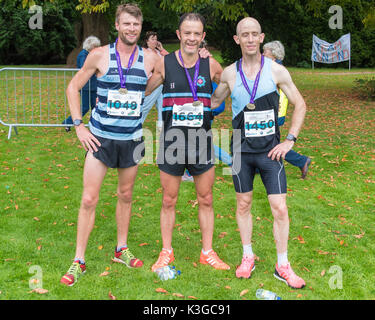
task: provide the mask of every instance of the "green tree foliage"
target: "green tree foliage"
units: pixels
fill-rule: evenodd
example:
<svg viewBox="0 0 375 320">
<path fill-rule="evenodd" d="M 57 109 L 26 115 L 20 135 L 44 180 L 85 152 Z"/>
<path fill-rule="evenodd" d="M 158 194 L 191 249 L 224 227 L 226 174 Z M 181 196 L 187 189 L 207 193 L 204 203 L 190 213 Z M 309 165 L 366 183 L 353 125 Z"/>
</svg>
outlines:
<svg viewBox="0 0 375 320">
<path fill-rule="evenodd" d="M 25 64 L 29 63 L 36 64 L 52 64 L 65 62 L 66 55 L 74 48 L 75 42 L 74 31 L 69 19 L 74 13 L 74 9 L 70 7 L 59 7 L 52 3 L 48 3 L 43 6 L 43 29 L 30 29 L 28 24 L 29 20 L 32 15 L 28 13 L 28 8 L 23 9 L 20 1 L 13 1 L 7 0 L 1 2 L 0 11 L 0 64 Z"/>
<path fill-rule="evenodd" d="M 200 12 L 206 16 L 208 22 L 207 29 L 207 39 L 210 45 L 220 48 L 223 58 L 226 63 L 232 62 L 240 57 L 240 51 L 233 39 L 237 22 L 245 16 L 252 16 L 259 20 L 266 35 L 265 42 L 279 40 L 285 45 L 286 51 L 285 63 L 290 66 L 311 66 L 311 58 L 312 36 L 314 34 L 328 42 L 333 42 L 346 33 L 351 33 L 352 66 L 359 67 L 375 67 L 375 56 L 371 53 L 375 52 L 375 43 L 374 30 L 371 23 L 371 13 L 374 7 L 374 2 L 362 0 L 330 0 L 326 1 L 310 0 L 290 0 L 286 1 L 276 0 L 232 1 L 218 1 L 218 2 L 232 5 L 236 2 L 241 4 L 241 9 L 237 11 L 236 18 L 223 21 L 223 17 L 218 19 L 219 12 L 213 8 L 216 1 L 209 2 L 205 0 L 198 1 L 190 0 L 182 1 L 178 0 L 174 10 L 192 9 Z M 341 5 L 343 10 L 343 29 L 330 29 L 328 22 L 332 16 L 327 10 L 334 4 Z M 331 67 L 343 67 L 344 63 L 331 65 Z M 162 3 L 175 2 L 168 0 L 163 0 Z"/>
</svg>

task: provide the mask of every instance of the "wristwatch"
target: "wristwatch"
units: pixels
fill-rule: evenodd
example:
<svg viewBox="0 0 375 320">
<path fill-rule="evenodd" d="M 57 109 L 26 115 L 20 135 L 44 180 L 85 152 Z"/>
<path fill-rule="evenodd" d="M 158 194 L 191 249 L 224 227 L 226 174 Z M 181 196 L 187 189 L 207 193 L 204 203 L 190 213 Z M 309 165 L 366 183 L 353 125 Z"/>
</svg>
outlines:
<svg viewBox="0 0 375 320">
<path fill-rule="evenodd" d="M 288 140 L 296 142 L 297 140 L 297 139 L 294 135 L 289 133 L 286 138 Z"/>
<path fill-rule="evenodd" d="M 73 121 L 74 126 L 78 126 L 82 123 L 83 123 L 82 119 L 77 119 Z"/>
</svg>

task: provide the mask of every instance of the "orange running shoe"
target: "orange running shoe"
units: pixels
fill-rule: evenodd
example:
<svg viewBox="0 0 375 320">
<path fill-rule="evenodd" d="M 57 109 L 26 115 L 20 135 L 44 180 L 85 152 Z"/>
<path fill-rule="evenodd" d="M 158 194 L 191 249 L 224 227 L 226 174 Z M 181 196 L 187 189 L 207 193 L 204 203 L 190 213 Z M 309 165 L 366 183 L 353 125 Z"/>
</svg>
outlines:
<svg viewBox="0 0 375 320">
<path fill-rule="evenodd" d="M 160 253 L 158 259 L 151 268 L 153 272 L 158 269 L 167 266 L 175 260 L 174 255 L 174 253 L 173 248 L 170 254 L 168 250 L 163 249 Z"/>
<path fill-rule="evenodd" d="M 251 276 L 252 271 L 255 269 L 254 256 L 254 255 L 250 257 L 245 255 L 242 259 L 241 265 L 237 268 L 236 273 L 236 277 L 239 278 L 250 278 Z"/>
<path fill-rule="evenodd" d="M 225 263 L 220 259 L 215 251 L 211 249 L 208 253 L 209 254 L 205 254 L 201 251 L 200 259 L 200 263 L 203 264 L 208 264 L 218 270 L 229 270 L 230 268 L 230 266 Z"/>
</svg>

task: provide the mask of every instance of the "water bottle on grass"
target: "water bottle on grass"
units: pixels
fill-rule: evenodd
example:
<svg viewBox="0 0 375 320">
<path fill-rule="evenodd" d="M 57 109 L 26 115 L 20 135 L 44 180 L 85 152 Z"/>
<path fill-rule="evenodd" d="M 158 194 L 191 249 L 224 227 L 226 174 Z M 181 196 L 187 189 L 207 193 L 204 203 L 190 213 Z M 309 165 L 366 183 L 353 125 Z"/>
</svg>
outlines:
<svg viewBox="0 0 375 320">
<path fill-rule="evenodd" d="M 165 281 L 165 280 L 174 279 L 179 275 L 180 275 L 180 271 L 175 269 L 175 267 L 166 266 L 155 270 L 155 271 L 158 276 L 160 280 Z"/>
<path fill-rule="evenodd" d="M 277 296 L 276 293 L 274 293 L 270 291 L 262 289 L 257 289 L 256 293 L 256 297 L 259 299 L 264 300 L 282 300 L 281 297 Z"/>
</svg>

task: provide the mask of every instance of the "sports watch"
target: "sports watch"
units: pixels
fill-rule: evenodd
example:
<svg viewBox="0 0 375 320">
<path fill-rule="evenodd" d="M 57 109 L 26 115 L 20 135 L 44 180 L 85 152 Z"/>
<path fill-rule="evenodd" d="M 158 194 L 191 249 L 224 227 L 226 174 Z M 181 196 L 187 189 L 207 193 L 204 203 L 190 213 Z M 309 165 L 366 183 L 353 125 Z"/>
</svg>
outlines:
<svg viewBox="0 0 375 320">
<path fill-rule="evenodd" d="M 83 123 L 82 119 L 77 119 L 73 121 L 74 126 L 78 126 L 82 123 Z"/>
<path fill-rule="evenodd" d="M 296 142 L 297 140 L 297 139 L 294 135 L 289 133 L 286 137 L 286 139 L 292 141 Z"/>
</svg>

